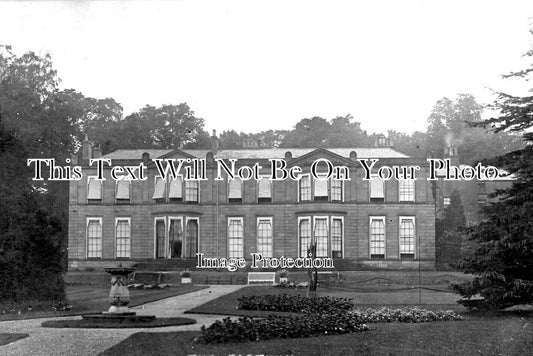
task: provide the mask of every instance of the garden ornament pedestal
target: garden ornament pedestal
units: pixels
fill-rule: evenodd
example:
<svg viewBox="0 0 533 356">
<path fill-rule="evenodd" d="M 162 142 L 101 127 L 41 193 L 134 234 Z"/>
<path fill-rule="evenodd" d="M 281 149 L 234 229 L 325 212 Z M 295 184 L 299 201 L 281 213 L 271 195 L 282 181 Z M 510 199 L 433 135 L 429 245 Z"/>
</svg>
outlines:
<svg viewBox="0 0 533 356">
<path fill-rule="evenodd" d="M 111 286 L 108 299 L 111 305 L 108 311 L 104 311 L 102 314 L 87 315 L 83 315 L 82 318 L 89 321 L 100 323 L 128 323 L 133 324 L 141 322 L 147 322 L 155 320 L 155 316 L 151 315 L 137 315 L 127 307 L 130 301 L 130 293 L 127 287 L 126 279 L 128 275 L 136 270 L 134 267 L 125 267 L 119 266 L 117 267 L 109 267 L 104 269 L 107 273 L 111 274 Z"/>
<path fill-rule="evenodd" d="M 104 269 L 107 273 L 111 274 L 111 286 L 108 300 L 111 305 L 108 311 L 103 314 L 124 314 L 135 315 L 135 313 L 130 311 L 127 306 L 130 301 L 130 293 L 127 287 L 126 279 L 128 275 L 136 270 L 134 267 L 109 267 Z"/>
</svg>

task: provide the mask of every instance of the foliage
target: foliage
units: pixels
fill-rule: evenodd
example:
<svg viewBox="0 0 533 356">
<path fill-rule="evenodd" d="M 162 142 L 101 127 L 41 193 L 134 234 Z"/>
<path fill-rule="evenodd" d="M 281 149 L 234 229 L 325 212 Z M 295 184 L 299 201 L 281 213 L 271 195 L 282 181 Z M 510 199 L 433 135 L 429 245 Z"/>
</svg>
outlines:
<svg viewBox="0 0 533 356">
<path fill-rule="evenodd" d="M 504 152 L 508 152 L 523 147 L 523 143 L 517 135 L 501 132 L 495 132 L 479 125 L 483 108 L 471 94 L 459 94 L 454 101 L 446 97 L 437 101 L 428 119 L 426 150 L 432 157 L 442 158 L 445 148 L 451 146 L 457 147 L 461 164 L 474 164 L 484 159 L 493 158 Z"/>
<path fill-rule="evenodd" d="M 452 286 L 456 292 L 467 298 L 478 295 L 486 299 L 487 304 L 494 308 L 500 308 L 512 304 L 533 303 L 533 224 L 531 224 L 531 213 L 533 209 L 533 135 L 529 130 L 533 125 L 533 96 L 516 96 L 499 92 L 493 107 L 499 109 L 500 116 L 487 120 L 484 124 L 491 125 L 499 131 L 525 132 L 523 136 L 527 144 L 524 148 L 508 153 L 489 162 L 503 169 L 516 178 L 510 188 L 497 192 L 498 201 L 485 207 L 483 213 L 486 219 L 469 231 L 469 238 L 477 244 L 477 248 L 461 262 L 460 267 L 465 272 L 477 275 L 471 282 Z M 533 72 L 533 62 L 528 69 L 508 75 L 528 80 Z M 533 49 L 525 55 L 529 60 L 533 59 Z"/>
<path fill-rule="evenodd" d="M 30 177 L 31 171 L 25 165 L 27 154 L 21 142 L 15 138 L 12 132 L 5 129 L 0 118 L 0 164 L 2 168 L 0 172 L 0 236 L 0 300 L 11 300 L 17 302 L 30 299 L 35 300 L 64 300 L 64 284 L 61 277 L 62 267 L 62 256 L 61 241 L 58 237 L 62 229 L 61 221 L 55 216 L 51 215 L 45 207 L 44 195 L 30 185 Z"/>
<path fill-rule="evenodd" d="M 435 238 L 436 250 L 436 261 L 439 266 L 450 266 L 452 267 L 459 262 L 461 255 L 461 249 L 463 237 L 464 235 L 463 230 L 466 225 L 466 220 L 460 194 L 457 190 L 454 190 L 450 196 L 450 204 L 444 208 L 444 218 L 436 221 L 436 234 Z"/>
<path fill-rule="evenodd" d="M 453 311 L 442 311 L 444 310 L 431 311 L 423 309 L 406 307 L 404 308 L 398 308 L 383 307 L 379 308 L 374 308 L 358 309 L 348 312 L 352 315 L 359 319 L 363 323 L 403 322 L 412 323 L 430 322 L 439 321 L 462 320 L 462 316 L 458 315 Z"/>
<path fill-rule="evenodd" d="M 360 129 L 360 124 L 354 121 L 351 115 L 333 118 L 329 121 L 320 117 L 306 118 L 299 121 L 291 131 L 286 134 L 281 143 L 280 147 L 300 148 L 313 147 L 311 148 L 324 147 L 334 148 L 339 147 L 363 147 L 372 146 L 375 142 L 366 133 Z"/>
<path fill-rule="evenodd" d="M 255 318 L 243 317 L 233 322 L 229 317 L 220 321 L 218 320 L 209 327 L 202 326 L 201 330 L 202 334 L 197 341 L 201 343 L 221 343 L 251 341 L 269 340 L 275 338 L 296 338 L 325 335 L 331 335 L 365 331 L 370 329 L 365 325 L 360 323 L 358 318 L 337 310 L 334 314 L 310 314 L 299 316 L 280 316 L 270 315 L 266 318 Z"/>
<path fill-rule="evenodd" d="M 277 294 L 279 295 L 241 296 L 238 300 L 238 309 L 251 310 L 276 311 L 285 312 L 310 313 L 329 313 L 341 310 L 350 310 L 353 306 L 351 299 L 324 297 L 312 298 L 304 297 L 297 295 Z"/>
</svg>

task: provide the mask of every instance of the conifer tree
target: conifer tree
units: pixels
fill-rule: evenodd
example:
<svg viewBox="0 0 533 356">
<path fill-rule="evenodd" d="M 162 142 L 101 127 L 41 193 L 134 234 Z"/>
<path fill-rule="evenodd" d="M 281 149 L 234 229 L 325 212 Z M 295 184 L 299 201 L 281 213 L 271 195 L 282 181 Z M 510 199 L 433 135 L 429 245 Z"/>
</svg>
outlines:
<svg viewBox="0 0 533 356">
<path fill-rule="evenodd" d="M 515 178 L 511 188 L 498 191 L 494 195 L 498 200 L 485 208 L 483 212 L 486 219 L 469 231 L 469 238 L 478 245 L 475 251 L 461 262 L 460 267 L 465 272 L 475 274 L 475 278 L 469 283 L 454 286 L 455 291 L 467 298 L 478 294 L 484 297 L 490 307 L 499 308 L 514 304 L 533 303 L 533 131 L 533 89 L 530 89 L 531 95 L 519 96 L 498 92 L 494 106 L 499 112 L 499 116 L 485 121 L 484 124 L 492 126 L 495 131 L 521 132 L 527 145 L 522 149 L 508 153 L 489 162 L 505 170 Z M 509 74 L 503 77 L 529 79 L 533 76 L 533 62 L 527 69 Z M 533 60 L 533 49 L 524 55 L 529 60 Z"/>
</svg>

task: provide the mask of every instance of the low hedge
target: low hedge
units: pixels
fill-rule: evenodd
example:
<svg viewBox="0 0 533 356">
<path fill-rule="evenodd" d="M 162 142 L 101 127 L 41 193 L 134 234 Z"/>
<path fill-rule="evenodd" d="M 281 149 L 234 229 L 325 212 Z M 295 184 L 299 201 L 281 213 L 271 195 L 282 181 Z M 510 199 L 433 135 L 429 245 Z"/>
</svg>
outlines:
<svg viewBox="0 0 533 356">
<path fill-rule="evenodd" d="M 334 314 L 307 314 L 299 316 L 282 316 L 270 315 L 265 318 L 257 318 L 243 317 L 233 322 L 229 317 L 220 321 L 218 320 L 209 327 L 201 326 L 202 335 L 195 341 L 201 343 L 221 343 L 251 341 L 267 340 L 275 338 L 298 338 L 314 336 L 340 334 L 365 331 L 369 329 L 367 325 L 360 323 L 358 317 L 344 312 L 338 312 Z"/>
<path fill-rule="evenodd" d="M 276 311 L 282 312 L 311 313 L 333 313 L 350 310 L 353 306 L 351 299 L 326 297 L 309 298 L 296 295 L 279 294 L 277 295 L 243 296 L 238 299 L 238 309 L 247 310 Z"/>
</svg>

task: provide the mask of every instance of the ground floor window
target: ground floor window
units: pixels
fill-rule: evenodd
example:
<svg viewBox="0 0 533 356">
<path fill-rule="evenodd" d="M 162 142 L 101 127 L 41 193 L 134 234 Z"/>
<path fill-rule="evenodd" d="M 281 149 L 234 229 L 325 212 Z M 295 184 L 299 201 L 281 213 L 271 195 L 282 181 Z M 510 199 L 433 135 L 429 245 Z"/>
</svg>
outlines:
<svg viewBox="0 0 533 356">
<path fill-rule="evenodd" d="M 116 218 L 115 223 L 116 248 L 116 258 L 130 258 L 131 250 L 131 235 L 130 218 Z"/>
<path fill-rule="evenodd" d="M 272 217 L 266 218 L 257 218 L 257 252 L 260 253 L 264 257 L 273 257 L 273 238 Z"/>
<path fill-rule="evenodd" d="M 243 254 L 243 220 L 242 216 L 237 218 L 228 218 L 228 258 L 237 258 L 244 257 Z"/>
<path fill-rule="evenodd" d="M 194 258 L 198 252 L 199 240 L 199 217 L 175 216 L 164 217 L 156 217 L 154 223 L 155 255 L 156 258 Z"/>
<path fill-rule="evenodd" d="M 370 258 L 375 258 L 380 259 L 385 258 L 385 217 L 370 217 Z"/>
<path fill-rule="evenodd" d="M 399 235 L 400 257 L 403 258 L 414 258 L 415 252 L 415 217 L 400 217 Z"/>
<path fill-rule="evenodd" d="M 87 218 L 87 258 L 102 258 L 102 217 L 97 217 L 95 218 Z"/>
<path fill-rule="evenodd" d="M 304 257 L 308 256 L 308 250 L 313 241 L 316 246 L 316 257 L 327 257 L 342 258 L 343 254 L 344 224 L 344 218 L 332 216 L 307 216 L 298 218 L 299 257 Z"/>
</svg>

